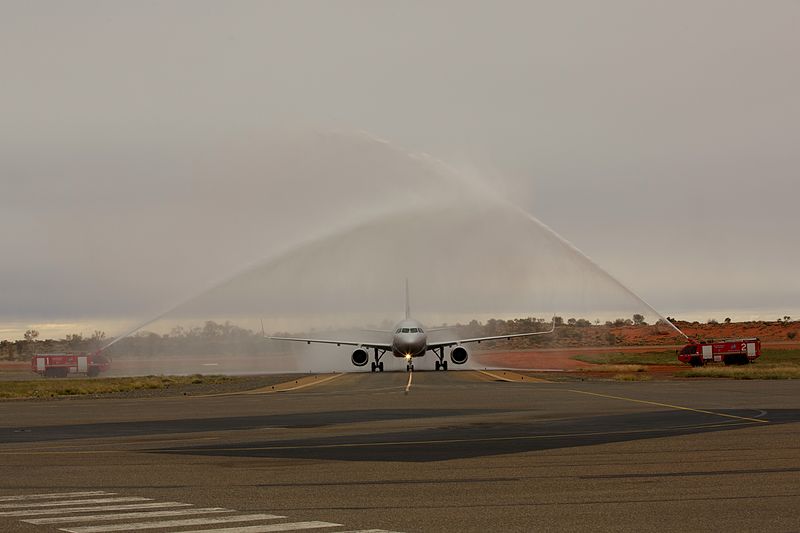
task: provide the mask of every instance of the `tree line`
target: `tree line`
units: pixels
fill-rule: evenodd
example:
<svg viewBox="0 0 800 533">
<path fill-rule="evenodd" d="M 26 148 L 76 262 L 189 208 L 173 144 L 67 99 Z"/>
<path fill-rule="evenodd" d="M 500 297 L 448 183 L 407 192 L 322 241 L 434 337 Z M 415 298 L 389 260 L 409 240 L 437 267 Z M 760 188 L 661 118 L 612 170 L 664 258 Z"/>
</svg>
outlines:
<svg viewBox="0 0 800 533">
<path fill-rule="evenodd" d="M 28 329 L 23 339 L 12 341 L 6 340 L 0 341 L 0 359 L 11 360 L 28 360 L 33 355 L 39 353 L 87 352 L 97 351 L 112 342 L 104 353 L 111 356 L 119 355 L 142 356 L 173 355 L 268 355 L 270 348 L 260 332 L 240 327 L 230 322 L 218 323 L 214 321 L 207 321 L 201 326 L 187 328 L 177 325 L 168 334 L 143 331 L 121 339 L 107 338 L 105 332 L 97 331 L 86 337 L 81 334 L 71 334 L 62 339 L 39 339 L 39 331 Z M 612 345 L 619 342 L 609 328 L 631 326 L 648 326 L 642 315 L 634 315 L 630 319 L 620 318 L 601 324 L 599 320 L 592 322 L 586 319 L 554 317 L 556 329 L 554 334 L 483 343 L 481 347 L 490 348 L 497 346 L 510 349 L 519 349 L 588 342 Z M 450 333 L 439 333 L 436 338 L 471 338 L 549 330 L 550 320 L 528 317 L 505 320 L 501 319 L 489 319 L 485 323 L 474 320 L 466 324 L 457 324 L 450 327 Z M 315 336 L 308 332 L 292 334 L 298 336 Z M 292 336 L 282 332 L 280 336 Z"/>
</svg>

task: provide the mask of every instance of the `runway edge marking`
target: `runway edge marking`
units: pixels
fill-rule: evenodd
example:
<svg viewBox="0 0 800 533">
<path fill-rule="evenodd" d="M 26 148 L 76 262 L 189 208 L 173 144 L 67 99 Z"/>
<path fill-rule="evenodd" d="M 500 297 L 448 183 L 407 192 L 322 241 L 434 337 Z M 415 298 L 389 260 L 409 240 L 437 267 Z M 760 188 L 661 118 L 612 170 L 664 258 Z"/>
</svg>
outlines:
<svg viewBox="0 0 800 533">
<path fill-rule="evenodd" d="M 625 401 L 644 404 L 652 405 L 669 408 L 677 410 L 681 410 L 713 415 L 723 417 L 748 421 L 766 424 L 771 423 L 767 420 L 740 416 L 699 409 L 688 407 L 657 402 L 617 396 L 572 389 L 564 389 L 569 392 Z"/>
</svg>

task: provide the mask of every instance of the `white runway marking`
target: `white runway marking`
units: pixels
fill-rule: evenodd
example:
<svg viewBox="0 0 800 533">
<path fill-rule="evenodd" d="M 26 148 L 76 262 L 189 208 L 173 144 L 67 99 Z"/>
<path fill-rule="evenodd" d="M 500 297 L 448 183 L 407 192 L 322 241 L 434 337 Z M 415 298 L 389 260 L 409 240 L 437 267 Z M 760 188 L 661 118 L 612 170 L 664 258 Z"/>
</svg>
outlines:
<svg viewBox="0 0 800 533">
<path fill-rule="evenodd" d="M 193 504 L 175 502 L 156 502 L 150 503 L 119 505 L 82 507 L 70 508 L 36 509 L 0 512 L 0 517 L 5 516 L 19 517 L 52 515 L 56 514 L 97 511 L 102 512 L 123 510 L 146 509 L 176 507 L 188 507 Z"/>
<path fill-rule="evenodd" d="M 279 531 L 291 531 L 307 529 L 312 529 L 334 527 L 340 527 L 340 524 L 316 521 L 309 521 L 305 522 L 299 522 L 279 524 L 252 526 L 248 526 L 231 528 L 198 530 L 186 531 L 180 533 L 269 533 Z"/>
<path fill-rule="evenodd" d="M 82 492 L 53 493 L 49 494 L 32 494 L 24 495 L 4 496 L 0 497 L 0 502 L 29 500 L 67 498 L 74 497 L 103 496 L 109 496 L 114 495 L 117 493 L 101 491 L 86 491 Z"/>
<path fill-rule="evenodd" d="M 334 532 L 337 533 L 399 533 L 401 532 L 389 531 L 391 530 L 375 529 L 365 529 L 363 530 L 353 530 Z"/>
<path fill-rule="evenodd" d="M 73 500 L 50 502 L 22 503 L 6 504 L 0 504 L 0 509 L 28 508 L 35 507 L 46 507 L 67 506 L 81 504 L 119 503 L 123 502 L 146 501 L 152 501 L 152 498 L 136 497 L 118 497 L 116 498 L 94 499 Z"/>
<path fill-rule="evenodd" d="M 302 521 L 279 523 L 274 522 L 288 517 L 264 512 L 250 512 L 246 514 L 236 510 L 220 507 L 194 508 L 192 504 L 180 502 L 157 502 L 150 498 L 136 496 L 86 499 L 87 496 L 111 496 L 118 493 L 100 491 L 83 491 L 42 494 L 4 496 L 2 501 L 11 503 L 0 504 L 0 517 L 16 517 L 20 522 L 37 526 L 65 526 L 58 530 L 67 533 L 102 533 L 122 531 L 181 529 L 181 533 L 264 533 L 345 527 L 341 524 L 321 521 Z M 341 533 L 399 533 L 382 529 L 359 529 Z M 206 529 L 184 530 L 193 526 L 210 526 Z M 0 531 L 5 529 L 0 520 Z M 120 502 L 147 502 L 143 503 L 124 503 Z M 251 525 L 237 525 L 247 522 Z M 409 388 L 412 379 L 409 375 Z"/>
<path fill-rule="evenodd" d="M 270 514 L 251 514 L 233 516 L 176 520 L 170 520 L 150 522 L 140 522 L 95 526 L 88 526 L 69 528 L 64 528 L 59 530 L 69 533 L 100 533 L 116 531 L 127 531 L 185 526 L 190 526 L 212 524 L 222 524 L 236 522 L 241 522 L 263 520 L 271 520 L 285 518 L 285 516 L 274 515 Z"/>
<path fill-rule="evenodd" d="M 84 515 L 61 517 L 33 519 L 27 519 L 22 522 L 39 525 L 97 521 L 129 519 L 138 518 L 155 518 L 188 515 L 196 515 L 234 512 L 233 510 L 224 508 L 192 508 L 190 509 L 121 513 L 93 515 Z"/>
</svg>

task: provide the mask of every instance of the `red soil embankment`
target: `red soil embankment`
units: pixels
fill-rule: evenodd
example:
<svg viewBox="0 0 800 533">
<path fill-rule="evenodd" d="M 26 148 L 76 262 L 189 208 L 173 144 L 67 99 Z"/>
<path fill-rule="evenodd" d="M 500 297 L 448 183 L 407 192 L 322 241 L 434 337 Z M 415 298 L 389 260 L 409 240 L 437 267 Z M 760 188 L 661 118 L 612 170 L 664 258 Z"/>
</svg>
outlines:
<svg viewBox="0 0 800 533">
<path fill-rule="evenodd" d="M 479 366 L 525 369 L 560 370 L 572 370 L 592 366 L 591 364 L 575 360 L 571 358 L 579 349 L 562 350 L 556 349 L 549 349 L 545 350 L 535 350 L 479 353 L 474 356 Z"/>
</svg>

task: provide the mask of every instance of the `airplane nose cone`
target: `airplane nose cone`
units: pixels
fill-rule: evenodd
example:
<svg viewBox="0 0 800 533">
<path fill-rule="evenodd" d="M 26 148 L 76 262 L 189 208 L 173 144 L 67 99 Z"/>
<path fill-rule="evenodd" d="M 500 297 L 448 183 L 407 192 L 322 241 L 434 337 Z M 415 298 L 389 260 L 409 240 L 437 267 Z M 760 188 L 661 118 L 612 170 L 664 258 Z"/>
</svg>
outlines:
<svg viewBox="0 0 800 533">
<path fill-rule="evenodd" d="M 418 356 L 424 354 L 426 344 L 424 336 L 417 334 L 409 334 L 402 337 L 396 345 L 396 353 L 398 352 L 403 355 Z"/>
<path fill-rule="evenodd" d="M 423 351 L 425 347 L 425 342 L 423 338 L 415 338 L 409 342 L 409 352 L 416 355 Z"/>
</svg>

